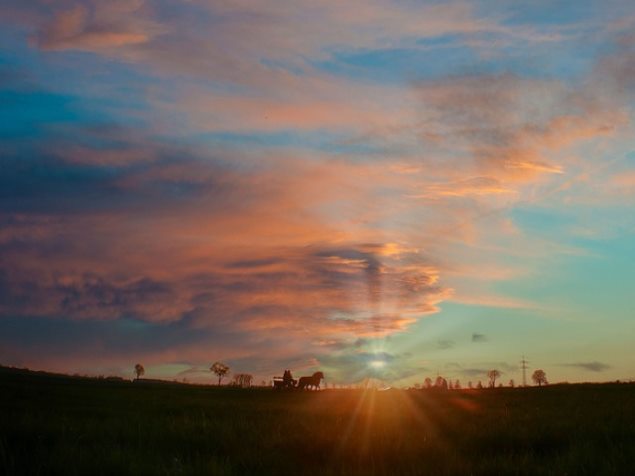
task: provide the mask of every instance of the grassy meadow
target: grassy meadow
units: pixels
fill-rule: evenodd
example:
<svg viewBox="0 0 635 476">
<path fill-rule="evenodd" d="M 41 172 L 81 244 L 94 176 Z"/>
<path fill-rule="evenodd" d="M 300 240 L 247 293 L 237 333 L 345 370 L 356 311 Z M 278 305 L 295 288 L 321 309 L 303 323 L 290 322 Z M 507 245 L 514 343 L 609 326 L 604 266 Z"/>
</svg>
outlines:
<svg viewBox="0 0 635 476">
<path fill-rule="evenodd" d="M 130 382 L 75 378 L 4 369 L 0 371 L 0 475 L 189 475 L 330 474 L 441 475 L 546 474 L 565 475 L 632 474 L 635 469 L 635 384 L 565 385 L 542 388 L 449 391 L 445 392 L 392 390 L 382 392 L 355 390 L 328 390 L 320 392 L 275 392 L 270 389 L 244 389 L 172 384 L 135 384 Z"/>
</svg>

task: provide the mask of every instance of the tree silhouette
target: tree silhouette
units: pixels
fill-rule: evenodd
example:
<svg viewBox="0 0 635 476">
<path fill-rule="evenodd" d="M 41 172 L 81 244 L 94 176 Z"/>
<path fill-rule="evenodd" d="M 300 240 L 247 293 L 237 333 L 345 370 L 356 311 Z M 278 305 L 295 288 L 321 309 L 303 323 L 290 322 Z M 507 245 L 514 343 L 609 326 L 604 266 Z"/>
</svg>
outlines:
<svg viewBox="0 0 635 476">
<path fill-rule="evenodd" d="M 253 377 L 251 374 L 239 373 L 240 374 L 235 374 L 233 378 L 232 385 L 237 386 L 243 388 L 247 388 L 251 386 L 252 385 Z"/>
<path fill-rule="evenodd" d="M 477 384 L 477 388 L 476 386 L 477 389 L 482 389 L 483 387 L 483 386 L 480 380 L 479 380 Z"/>
<path fill-rule="evenodd" d="M 436 388 L 440 388 L 445 390 L 449 389 L 448 388 L 447 380 L 444 378 L 440 376 L 438 376 L 435 381 L 435 386 Z"/>
<path fill-rule="evenodd" d="M 537 386 L 542 386 L 544 383 L 546 386 L 547 382 L 546 374 L 543 369 L 539 369 L 534 371 L 532 375 L 532 379 Z"/>
<path fill-rule="evenodd" d="M 432 379 L 429 377 L 428 377 L 424 380 L 424 384 L 425 388 L 429 388 L 428 389 L 432 387 Z"/>
<path fill-rule="evenodd" d="M 139 363 L 138 362 L 135 366 L 134 371 L 136 375 L 137 381 L 145 372 L 145 370 L 143 365 Z"/>
<path fill-rule="evenodd" d="M 489 371 L 488 371 L 487 375 L 489 379 L 489 384 L 492 389 L 496 386 L 496 379 L 500 377 L 501 374 L 499 370 L 493 369 Z"/>
<path fill-rule="evenodd" d="M 457 389 L 461 389 L 461 385 L 459 380 L 457 379 L 454 384 L 454 388 Z"/>
<path fill-rule="evenodd" d="M 221 362 L 215 362 L 210 368 L 211 371 L 217 376 L 218 376 L 218 385 L 220 386 L 222 378 L 228 373 L 230 368 L 225 364 Z"/>
<path fill-rule="evenodd" d="M 508 383 L 509 387 L 513 388 L 515 387 L 515 383 L 514 379 L 510 379 L 509 384 Z"/>
</svg>

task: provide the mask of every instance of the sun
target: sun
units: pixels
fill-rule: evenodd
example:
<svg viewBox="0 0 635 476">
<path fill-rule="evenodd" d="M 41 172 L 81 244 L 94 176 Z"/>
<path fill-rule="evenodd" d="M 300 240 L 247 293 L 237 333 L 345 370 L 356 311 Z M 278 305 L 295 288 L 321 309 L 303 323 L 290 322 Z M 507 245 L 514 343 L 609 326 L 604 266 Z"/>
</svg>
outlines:
<svg viewBox="0 0 635 476">
<path fill-rule="evenodd" d="M 374 360 L 369 363 L 370 367 L 377 369 L 379 369 L 385 367 L 386 363 L 385 361 L 381 360 Z"/>
</svg>

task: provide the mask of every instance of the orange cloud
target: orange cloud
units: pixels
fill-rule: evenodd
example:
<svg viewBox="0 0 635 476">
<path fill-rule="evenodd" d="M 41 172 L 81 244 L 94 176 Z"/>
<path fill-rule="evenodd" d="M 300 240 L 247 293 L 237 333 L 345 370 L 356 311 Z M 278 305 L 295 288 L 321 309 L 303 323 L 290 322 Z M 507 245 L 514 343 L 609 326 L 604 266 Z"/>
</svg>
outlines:
<svg viewBox="0 0 635 476">
<path fill-rule="evenodd" d="M 416 198 L 428 198 L 432 199 L 442 197 L 459 197 L 472 196 L 510 194 L 517 193 L 512 189 L 503 187 L 498 180 L 487 177 L 476 177 L 474 178 L 441 184 L 432 184 L 426 188 L 426 192 L 420 195 L 415 195 Z"/>
<path fill-rule="evenodd" d="M 626 171 L 612 177 L 612 182 L 614 185 L 623 189 L 635 189 L 635 171 Z"/>
</svg>

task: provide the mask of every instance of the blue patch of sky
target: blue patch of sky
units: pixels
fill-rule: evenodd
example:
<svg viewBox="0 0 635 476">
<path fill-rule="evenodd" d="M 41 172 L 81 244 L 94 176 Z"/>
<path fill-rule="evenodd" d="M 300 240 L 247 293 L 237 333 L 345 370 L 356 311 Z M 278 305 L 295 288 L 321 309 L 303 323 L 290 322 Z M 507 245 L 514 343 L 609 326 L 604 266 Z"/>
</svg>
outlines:
<svg viewBox="0 0 635 476">
<path fill-rule="evenodd" d="M 481 54 L 477 49 L 465 46 L 455 37 L 420 41 L 418 47 L 393 49 L 335 52 L 330 59 L 313 64 L 318 68 L 331 74 L 365 82 L 395 85 L 407 85 L 414 81 L 443 79 L 449 76 L 468 76 L 506 73 L 510 72 L 526 78 L 558 78 L 569 79 L 586 72 L 593 63 L 597 55 L 593 49 L 583 48 L 574 42 L 551 42 L 534 45 L 511 43 Z M 496 38 L 490 39 L 494 44 Z"/>
<path fill-rule="evenodd" d="M 0 110 L 0 139 L 13 141 L 12 145 L 28 143 L 34 144 L 39 140 L 53 139 L 57 140 L 68 139 L 76 143 L 90 143 L 97 136 L 84 133 L 90 129 L 136 126 L 143 124 L 141 118 L 125 119 L 113 109 L 107 98 L 89 99 L 67 94 L 51 92 L 44 89 L 35 89 L 28 91 L 6 88 L 0 90 L 0 102 L 3 106 Z"/>
<path fill-rule="evenodd" d="M 439 78 L 461 69 L 465 64 L 474 63 L 474 55 L 470 50 L 457 42 L 457 37 L 451 36 L 422 41 L 413 47 L 368 50 L 340 51 L 332 51 L 329 59 L 313 62 L 313 66 L 328 73 L 361 81 L 394 84 L 406 84 L 416 79 L 427 78 Z"/>
<path fill-rule="evenodd" d="M 28 92 L 8 91 L 0 91 L 0 102 L 3 106 L 0 110 L 0 138 L 7 139 L 32 137 L 41 134 L 43 125 L 49 127 L 52 123 L 60 123 L 80 121 L 81 117 L 73 106 L 73 98 L 65 96 L 38 91 Z"/>
<path fill-rule="evenodd" d="M 148 108 L 143 91 L 145 76 L 130 65 L 107 60 L 91 53 L 69 51 L 59 52 L 43 52 L 28 46 L 26 33 L 19 30 L 7 29 L 0 33 L 0 42 L 3 46 L 0 52 L 0 86 L 3 95 L 3 125 L 17 133 L 28 123 L 67 121 L 109 122 L 115 115 L 119 124 L 138 125 L 142 122 L 139 114 L 129 114 L 133 111 L 142 111 Z M 6 117 L 16 116 L 15 124 L 7 124 Z M 124 109 L 127 114 L 119 114 Z"/>
<path fill-rule="evenodd" d="M 569 245 L 592 251 L 596 245 L 603 243 L 605 239 L 613 237 L 631 235 L 635 226 L 635 219 L 627 218 L 633 205 L 627 201 L 623 204 L 618 203 L 602 207 L 602 214 L 597 216 L 598 208 L 581 205 L 577 206 L 573 205 L 563 208 L 549 208 L 538 206 L 517 206 L 511 212 L 511 216 L 515 224 L 527 234 L 541 238 L 564 242 Z"/>
<path fill-rule="evenodd" d="M 528 49 L 520 52 L 529 59 L 536 58 L 542 62 L 542 66 L 554 72 L 557 76 L 570 77 L 586 70 L 600 56 L 611 52 L 615 47 L 615 38 L 620 34 L 609 27 L 612 23 L 632 14 L 632 6 L 627 2 L 603 2 L 595 0 L 570 1 L 566 0 L 544 0 L 533 2 L 524 2 L 521 8 L 514 1 L 504 11 L 501 24 L 508 27 L 528 28 L 538 34 L 559 36 L 558 40 L 526 45 Z M 538 56 L 531 50 L 537 50 L 542 53 Z"/>
<path fill-rule="evenodd" d="M 542 304 L 548 309 L 552 308 L 556 313 L 555 317 L 569 317 L 577 320 L 593 322 L 599 317 L 605 323 L 632 319 L 633 306 L 631 297 L 635 292 L 633 276 L 633 266 L 635 262 L 635 244 L 630 235 L 596 242 L 588 255 L 562 254 L 541 261 L 539 265 L 534 264 L 535 270 L 532 276 L 503 283 L 498 286 L 501 291 L 510 294 L 522 294 L 523 298 Z"/>
<path fill-rule="evenodd" d="M 572 317 L 595 318 L 601 313 L 607 320 L 631 318 L 632 310 L 631 297 L 635 291 L 633 284 L 635 257 L 635 242 L 632 238 L 635 225 L 630 219 L 625 224 L 623 218 L 628 212 L 628 205 L 603 209 L 601 218 L 596 217 L 597 210 L 587 217 L 579 208 L 571 207 L 561 210 L 525 207 L 516 209 L 511 213 L 515 222 L 525 233 L 538 239 L 546 239 L 562 245 L 562 251 L 553 250 L 547 258 L 523 258 L 534 271 L 526 277 L 497 284 L 496 289 L 507 295 L 515 295 L 559 309 L 560 314 Z M 579 225 L 586 226 L 598 235 L 576 234 L 575 230 Z M 543 246 L 539 241 L 537 246 Z"/>
<path fill-rule="evenodd" d="M 544 237 L 560 233 L 567 227 L 575 223 L 574 217 L 568 215 L 566 211 L 550 208 L 548 209 L 539 207 L 525 206 L 517 206 L 511 211 L 511 215 L 514 222 L 518 227 L 534 236 L 538 235 Z"/>
<path fill-rule="evenodd" d="M 523 352 L 528 353 L 537 346 L 532 341 L 544 342 L 545 328 L 558 327 L 557 323 L 541 318 L 539 311 L 526 309 L 491 307 L 464 304 L 450 301 L 441 303 L 441 312 L 423 318 L 409 328 L 409 332 L 395 335 L 388 348 L 392 351 L 396 349 L 418 351 L 426 358 L 426 364 L 431 370 L 461 378 L 461 381 L 485 379 L 485 376 L 462 375 L 462 370 L 468 368 L 480 368 L 488 362 L 504 362 L 511 367 L 516 366 Z M 438 344 L 443 341 L 452 341 L 452 348 L 444 348 Z M 481 334 L 485 336 L 485 340 L 473 341 L 473 334 Z M 513 371 L 506 368 L 506 378 L 516 378 Z M 444 368 L 450 361 L 459 365 L 450 368 Z"/>
<path fill-rule="evenodd" d="M 539 0 L 530 2 L 522 2 L 522 5 L 517 2 L 511 2 L 509 7 L 504 10 L 503 23 L 509 25 L 532 25 L 539 26 L 578 25 L 608 17 L 614 10 L 607 7 L 607 3 L 596 0 Z M 496 4 L 499 9 L 500 4 Z"/>
</svg>

